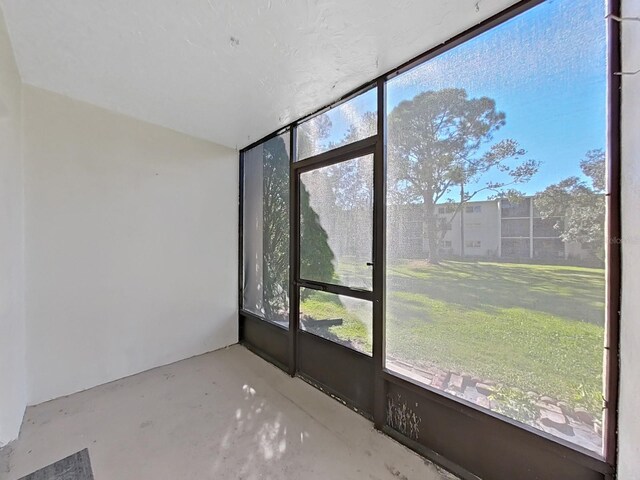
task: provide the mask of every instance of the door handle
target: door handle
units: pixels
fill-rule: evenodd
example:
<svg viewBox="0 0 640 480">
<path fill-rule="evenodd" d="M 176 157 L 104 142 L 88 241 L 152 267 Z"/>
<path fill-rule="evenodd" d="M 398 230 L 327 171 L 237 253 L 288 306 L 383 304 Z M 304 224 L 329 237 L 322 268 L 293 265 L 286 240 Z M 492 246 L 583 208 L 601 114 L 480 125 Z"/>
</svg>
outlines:
<svg viewBox="0 0 640 480">
<path fill-rule="evenodd" d="M 374 263 L 372 262 L 367 262 L 366 265 L 372 267 L 374 266 Z"/>
</svg>

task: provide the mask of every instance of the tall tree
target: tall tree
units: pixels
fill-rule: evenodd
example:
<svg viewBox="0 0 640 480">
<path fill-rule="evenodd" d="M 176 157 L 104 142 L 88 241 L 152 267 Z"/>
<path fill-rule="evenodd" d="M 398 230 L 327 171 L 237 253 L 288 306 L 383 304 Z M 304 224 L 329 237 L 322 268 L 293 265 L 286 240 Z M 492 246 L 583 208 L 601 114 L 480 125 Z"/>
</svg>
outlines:
<svg viewBox="0 0 640 480">
<path fill-rule="evenodd" d="M 535 205 L 543 219 L 556 218 L 555 228 L 560 232 L 560 238 L 565 242 L 576 242 L 589 247 L 598 259 L 604 260 L 605 225 L 606 207 L 605 193 L 606 185 L 606 160 L 604 150 L 597 149 L 588 151 L 580 163 L 580 167 L 588 182 L 576 176 L 569 177 L 555 184 L 550 185 L 543 191 L 538 193 L 535 198 Z"/>
<path fill-rule="evenodd" d="M 489 190 L 495 196 L 514 195 L 513 185 L 527 182 L 538 170 L 538 162 L 531 160 L 521 160 L 525 153 L 514 139 L 504 139 L 490 146 L 494 133 L 506 124 L 505 113 L 496 110 L 495 100 L 486 97 L 470 98 L 464 89 L 451 88 L 434 91 L 426 91 L 400 103 L 390 112 L 388 124 L 388 196 L 390 201 L 401 204 L 422 204 L 430 261 L 438 263 L 438 246 L 446 230 L 446 223 L 450 223 L 467 202 L 483 191 Z M 446 201 L 456 205 L 454 213 L 448 220 L 438 219 L 435 205 Z M 504 180 L 480 182 L 489 171 L 497 171 Z M 445 197 L 454 192 L 456 186 L 457 200 Z M 474 185 L 473 190 L 465 187 L 470 185 Z"/>
<path fill-rule="evenodd" d="M 278 136 L 266 142 L 263 147 L 263 299 L 263 306 L 266 317 L 273 320 L 279 316 L 281 311 L 287 311 L 289 307 L 289 159 L 284 140 Z"/>
</svg>

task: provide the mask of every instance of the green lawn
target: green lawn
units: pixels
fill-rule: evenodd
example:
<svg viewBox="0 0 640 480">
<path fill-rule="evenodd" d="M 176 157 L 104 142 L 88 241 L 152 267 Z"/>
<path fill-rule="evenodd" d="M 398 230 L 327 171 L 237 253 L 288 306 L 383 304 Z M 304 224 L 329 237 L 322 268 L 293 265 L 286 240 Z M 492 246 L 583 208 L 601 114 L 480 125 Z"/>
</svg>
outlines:
<svg viewBox="0 0 640 480">
<path fill-rule="evenodd" d="M 339 326 L 333 326 L 328 328 L 309 329 L 313 332 L 340 343 L 348 343 L 354 348 L 360 351 L 371 354 L 372 350 L 371 325 L 372 321 L 371 302 L 355 299 L 348 299 L 328 293 L 303 289 L 303 300 L 301 306 L 301 314 L 310 316 L 317 320 L 341 319 L 343 323 Z"/>
<path fill-rule="evenodd" d="M 597 416 L 601 407 L 604 307 L 604 270 L 580 267 L 461 261 L 443 261 L 438 266 L 419 261 L 405 261 L 389 265 L 387 283 L 387 350 L 390 355 L 414 364 L 435 365 L 448 370 L 463 372 L 512 387 L 558 398 L 576 406 L 584 406 Z M 330 334 L 370 349 L 370 326 L 362 322 L 368 311 L 314 293 L 303 302 L 302 308 L 308 315 L 324 314 L 316 318 L 345 317 L 344 326 L 329 328 Z"/>
</svg>

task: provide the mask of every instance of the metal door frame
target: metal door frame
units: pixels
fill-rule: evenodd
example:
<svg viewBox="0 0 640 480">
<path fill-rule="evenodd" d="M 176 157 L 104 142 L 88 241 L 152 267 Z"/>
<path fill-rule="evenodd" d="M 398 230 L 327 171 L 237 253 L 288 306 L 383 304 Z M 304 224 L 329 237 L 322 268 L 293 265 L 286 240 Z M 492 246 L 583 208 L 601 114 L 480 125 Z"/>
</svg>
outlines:
<svg viewBox="0 0 640 480">
<path fill-rule="evenodd" d="M 376 307 L 376 300 L 382 296 L 379 278 L 383 276 L 378 249 L 383 243 L 378 237 L 383 230 L 377 224 L 379 211 L 384 199 L 376 187 L 380 180 L 377 166 L 380 162 L 379 134 L 302 160 L 297 161 L 293 133 L 291 149 L 290 190 L 290 265 L 291 269 L 289 330 L 290 334 L 289 373 L 300 377 L 322 388 L 367 416 L 373 419 L 377 396 L 374 392 L 376 381 L 376 365 L 382 361 L 376 356 L 381 350 L 375 332 L 381 330 L 381 310 Z M 366 155 L 373 155 L 373 193 L 371 262 L 372 266 L 372 290 L 363 289 L 304 279 L 300 275 L 300 190 L 301 174 L 356 159 Z M 373 351 L 371 356 L 302 330 L 299 324 L 300 288 L 306 288 L 368 301 L 372 304 Z"/>
</svg>

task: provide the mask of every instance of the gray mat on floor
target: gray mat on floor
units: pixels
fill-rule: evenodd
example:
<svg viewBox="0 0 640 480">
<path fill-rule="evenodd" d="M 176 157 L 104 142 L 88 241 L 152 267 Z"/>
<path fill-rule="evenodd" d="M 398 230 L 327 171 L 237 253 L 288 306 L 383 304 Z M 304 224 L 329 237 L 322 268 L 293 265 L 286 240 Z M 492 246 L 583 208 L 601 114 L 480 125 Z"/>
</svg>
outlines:
<svg viewBox="0 0 640 480">
<path fill-rule="evenodd" d="M 38 470 L 20 479 L 21 480 L 94 480 L 92 472 L 88 450 L 85 449 Z"/>
</svg>

